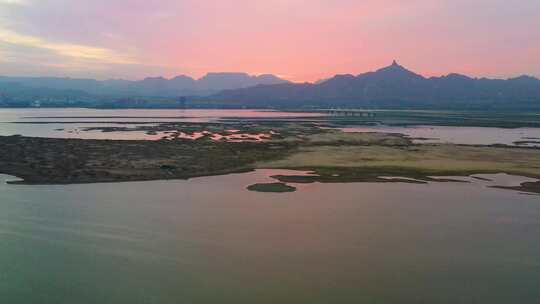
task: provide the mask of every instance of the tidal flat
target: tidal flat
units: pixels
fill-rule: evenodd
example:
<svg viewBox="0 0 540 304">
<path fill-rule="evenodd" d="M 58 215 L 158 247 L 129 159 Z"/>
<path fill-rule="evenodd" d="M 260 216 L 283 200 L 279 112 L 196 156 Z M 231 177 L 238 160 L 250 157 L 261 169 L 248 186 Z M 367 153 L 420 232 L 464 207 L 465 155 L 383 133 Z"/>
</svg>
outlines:
<svg viewBox="0 0 540 304">
<path fill-rule="evenodd" d="M 315 172 L 309 176 L 276 176 L 277 182 L 414 182 L 445 181 L 432 177 L 503 173 L 540 179 L 540 149 L 532 147 L 519 147 L 494 145 L 418 144 L 402 134 L 384 133 L 349 133 L 334 129 L 321 128 L 317 123 L 282 122 L 220 124 L 214 123 L 189 123 L 185 129 L 194 132 L 222 132 L 267 134 L 264 140 L 256 141 L 248 140 L 229 141 L 225 139 L 216 140 L 209 136 L 190 139 L 172 136 L 155 141 L 133 140 L 94 140 L 33 138 L 18 136 L 0 137 L 3 152 L 0 156 L 0 172 L 20 177 L 19 183 L 34 184 L 64 184 L 135 181 L 169 179 L 180 179 L 249 171 L 256 169 L 290 169 Z M 526 186 L 512 189 L 530 192 L 539 192 L 537 187 Z"/>
</svg>

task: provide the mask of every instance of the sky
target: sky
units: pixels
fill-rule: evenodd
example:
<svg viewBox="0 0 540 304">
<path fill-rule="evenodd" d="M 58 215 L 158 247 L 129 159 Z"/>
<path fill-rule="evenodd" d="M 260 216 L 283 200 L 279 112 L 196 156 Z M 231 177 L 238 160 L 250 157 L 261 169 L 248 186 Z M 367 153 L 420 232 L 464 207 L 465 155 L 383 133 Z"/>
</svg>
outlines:
<svg viewBox="0 0 540 304">
<path fill-rule="evenodd" d="M 140 79 L 145 77 L 185 75 L 200 77 L 208 72 L 246 72 L 252 74 L 271 73 L 296 82 L 314 81 L 338 74 L 358 74 L 388 65 L 394 60 L 414 71 L 427 76 L 439 76 L 454 72 L 479 77 L 508 78 L 524 74 L 540 77 L 540 0 L 231 0 L 0 0 L 0 75 L 19 76 L 60 76 L 104 79 L 113 78 Z"/>
</svg>

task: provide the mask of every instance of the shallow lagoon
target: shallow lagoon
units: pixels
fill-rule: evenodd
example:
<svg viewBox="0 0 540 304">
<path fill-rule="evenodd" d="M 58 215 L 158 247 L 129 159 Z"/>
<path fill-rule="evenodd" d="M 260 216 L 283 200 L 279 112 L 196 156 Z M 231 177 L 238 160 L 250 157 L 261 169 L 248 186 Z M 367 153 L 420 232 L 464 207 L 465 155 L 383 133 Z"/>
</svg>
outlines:
<svg viewBox="0 0 540 304">
<path fill-rule="evenodd" d="M 503 175 L 495 176 L 497 182 L 475 180 L 471 183 L 432 183 L 425 185 L 394 183 L 312 184 L 298 185 L 298 192 L 282 194 L 249 192 L 245 189 L 248 184 L 271 181 L 268 176 L 279 172 L 264 170 L 250 173 L 192 179 L 187 181 L 165 181 L 59 186 L 5 185 L 6 176 L 0 176 L 0 294 L 6 303 L 352 303 L 510 303 L 535 303 L 540 297 L 540 196 L 486 187 L 495 183 L 514 185 L 523 179 Z"/>
<path fill-rule="evenodd" d="M 0 109 L 0 136 L 22 135 L 32 137 L 67 138 L 97 139 L 134 140 L 159 140 L 168 134 L 161 132 L 151 135 L 143 131 L 125 131 L 103 132 L 99 130 L 86 131 L 87 128 L 104 127 L 116 127 L 135 128 L 139 126 L 148 126 L 168 122 L 192 122 L 197 123 L 216 122 L 222 119 L 286 119 L 319 117 L 324 114 L 316 113 L 288 112 L 265 110 L 218 110 L 214 109 L 200 110 L 191 109 L 187 110 L 176 110 L 168 109 L 164 110 L 146 109 L 117 109 L 113 110 L 64 108 L 56 109 L 25 108 L 21 109 Z"/>
<path fill-rule="evenodd" d="M 103 127 L 116 127 L 135 128 L 142 125 L 149 126 L 166 122 L 229 122 L 237 118 L 244 119 L 267 119 L 292 120 L 296 119 L 307 120 L 319 118 L 324 114 L 310 112 L 287 112 L 260 110 L 149 110 L 142 109 L 111 110 L 65 108 L 61 109 L 0 109 L 0 136 L 19 135 L 35 137 L 98 139 L 135 140 L 158 140 L 169 134 L 162 132 L 148 134 L 144 131 L 123 131 L 103 132 L 99 130 L 84 130 L 88 128 Z M 377 126 L 351 126 L 341 129 L 347 132 L 376 132 L 404 134 L 413 138 L 422 138 L 416 143 L 445 143 L 486 145 L 499 144 L 513 145 L 517 142 L 522 141 L 521 146 L 540 147 L 540 128 L 519 128 L 511 129 L 507 128 L 475 127 L 427 126 L 422 125 L 402 127 L 379 125 Z M 169 130 L 175 132 L 178 130 Z"/>
<path fill-rule="evenodd" d="M 379 126 L 357 127 L 352 126 L 340 129 L 346 132 L 371 132 L 394 133 L 404 134 L 414 139 L 415 143 L 447 143 L 471 145 L 491 145 L 495 144 L 516 145 L 515 142 L 525 142 L 519 146 L 540 147 L 540 128 L 513 128 L 473 127 L 433 126 L 420 126 L 395 127 L 393 126 Z"/>
</svg>

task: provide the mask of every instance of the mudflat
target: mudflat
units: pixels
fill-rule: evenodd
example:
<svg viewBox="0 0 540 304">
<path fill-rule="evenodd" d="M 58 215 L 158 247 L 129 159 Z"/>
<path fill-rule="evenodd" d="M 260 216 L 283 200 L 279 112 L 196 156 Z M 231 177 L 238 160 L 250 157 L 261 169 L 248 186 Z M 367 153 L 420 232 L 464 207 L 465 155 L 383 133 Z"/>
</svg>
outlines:
<svg viewBox="0 0 540 304">
<path fill-rule="evenodd" d="M 253 167 L 248 165 L 263 159 L 269 160 L 281 158 L 283 153 L 289 150 L 286 143 L 262 143 L 240 142 L 231 143 L 207 140 L 141 141 L 89 140 L 15 137 L 0 137 L 0 145 L 2 149 L 0 156 L 0 172 L 22 178 L 20 183 L 33 184 L 61 184 L 172 179 L 182 179 L 199 176 L 214 175 L 246 171 Z"/>
<path fill-rule="evenodd" d="M 260 169 L 296 169 L 312 171 L 316 174 L 308 176 L 280 176 L 275 178 L 281 182 L 349 182 L 376 181 L 380 182 L 405 181 L 413 182 L 432 181 L 432 176 L 461 176 L 483 173 L 505 173 L 536 178 L 540 178 L 540 149 L 503 146 L 480 146 L 445 144 L 413 144 L 409 138 L 399 134 L 373 133 L 347 133 L 336 130 L 321 129 L 312 125 L 292 125 L 271 126 L 276 132 L 267 140 L 255 142 L 230 142 L 205 138 L 195 140 L 175 139 L 152 141 L 132 141 L 32 138 L 16 136 L 0 137 L 2 152 L 0 156 L 0 172 L 17 176 L 24 180 L 19 183 L 40 184 L 63 184 L 168 179 L 183 179 L 200 176 L 216 175 Z M 537 193 L 538 187 L 526 186 L 523 190 Z M 269 128 L 258 126 L 264 132 Z"/>
</svg>

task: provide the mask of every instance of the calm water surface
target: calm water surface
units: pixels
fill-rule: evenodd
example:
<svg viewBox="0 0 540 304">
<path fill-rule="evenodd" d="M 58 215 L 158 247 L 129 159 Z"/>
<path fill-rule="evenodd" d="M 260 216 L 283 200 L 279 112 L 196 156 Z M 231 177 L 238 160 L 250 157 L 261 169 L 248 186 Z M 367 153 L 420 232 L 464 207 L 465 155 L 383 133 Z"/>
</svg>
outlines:
<svg viewBox="0 0 540 304">
<path fill-rule="evenodd" d="M 245 190 L 246 185 L 268 180 L 267 176 L 278 172 L 265 170 L 252 173 L 174 181 L 58 186 L 5 185 L 6 176 L 0 176 L 0 298 L 3 303 L 378 303 L 537 303 L 540 298 L 540 197 L 485 187 L 494 183 L 479 180 L 472 183 L 433 183 L 428 185 L 359 183 L 299 185 L 299 192 L 284 194 L 255 193 Z M 506 185 L 516 184 L 519 179 L 501 174 L 496 181 Z"/>
<path fill-rule="evenodd" d="M 141 139 L 154 140 L 162 138 L 165 134 L 149 135 L 141 131 L 117 132 L 83 131 L 90 127 L 125 127 L 132 128 L 150 123 L 177 122 L 210 122 L 230 118 L 278 118 L 282 119 L 319 117 L 323 114 L 315 113 L 306 113 L 257 110 L 216 110 L 212 109 L 206 110 L 179 110 L 167 109 L 163 110 L 147 109 L 106 110 L 94 109 L 63 108 L 58 109 L 0 109 L 0 135 L 6 136 L 17 135 L 36 137 L 67 138 L 132 140 Z"/>
<path fill-rule="evenodd" d="M 98 130 L 90 131 L 83 130 L 92 127 L 121 127 L 134 128 L 143 124 L 148 125 L 166 122 L 210 122 L 233 118 L 257 118 L 286 119 L 302 118 L 306 119 L 322 116 L 318 113 L 307 113 L 255 110 L 159 110 L 137 109 L 115 110 L 83 109 L 66 108 L 68 109 L 0 109 L 0 135 L 20 135 L 38 137 L 133 140 L 137 139 L 156 140 L 165 137 L 167 133 L 147 134 L 143 131 L 128 131 L 102 132 Z M 381 132 L 400 133 L 416 138 L 424 138 L 415 142 L 422 143 L 439 143 L 478 144 L 482 145 L 499 144 L 513 145 L 517 141 L 530 141 L 520 145 L 527 146 L 540 146 L 540 132 L 540 128 L 521 128 L 515 129 L 471 127 L 423 126 L 397 127 L 381 126 L 367 127 L 363 126 L 359 127 L 352 126 L 342 129 L 347 132 Z"/>
<path fill-rule="evenodd" d="M 414 138 L 421 138 L 421 140 L 415 140 L 415 142 L 422 143 L 448 143 L 474 145 L 485 145 L 498 144 L 515 145 L 515 142 L 522 141 L 529 141 L 529 143 L 523 143 L 522 146 L 540 146 L 540 128 L 517 128 L 513 129 L 503 128 L 481 127 L 461 127 L 439 126 L 416 126 L 402 127 L 377 126 L 373 127 L 355 127 L 341 128 L 346 132 L 374 132 L 397 133 L 404 134 Z"/>
<path fill-rule="evenodd" d="M 20 108 L 18 109 L 0 109 L 0 122 L 17 122 L 40 121 L 44 122 L 69 121 L 104 121 L 115 122 L 119 121 L 128 122 L 151 121 L 157 122 L 164 121 L 208 121 L 213 119 L 226 118 L 281 118 L 304 117 L 319 117 L 323 114 L 317 113 L 285 112 L 266 110 L 231 110 L 209 109 L 200 110 L 194 109 L 181 110 L 169 109 L 111 109 L 113 110 L 99 109 L 69 108 L 51 108 L 47 109 L 37 108 Z"/>
</svg>

